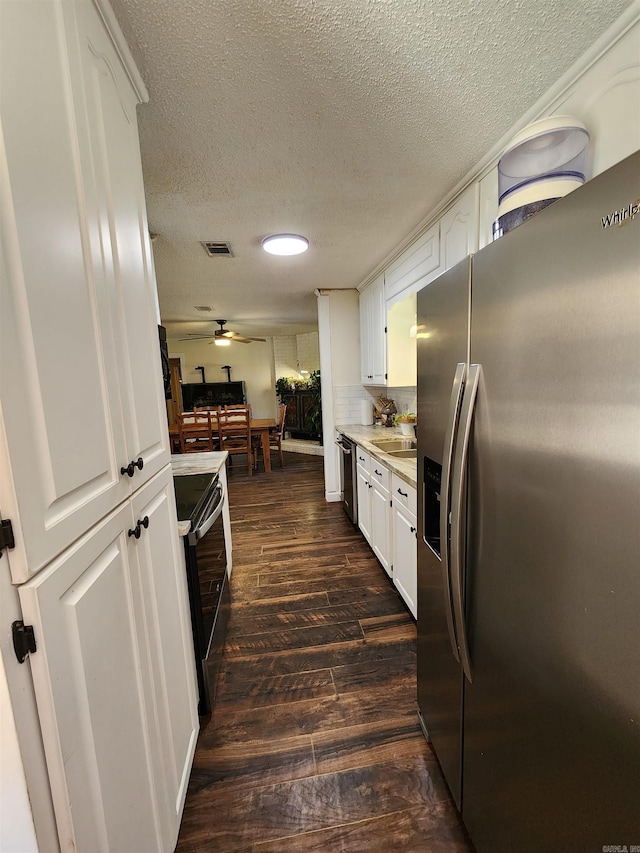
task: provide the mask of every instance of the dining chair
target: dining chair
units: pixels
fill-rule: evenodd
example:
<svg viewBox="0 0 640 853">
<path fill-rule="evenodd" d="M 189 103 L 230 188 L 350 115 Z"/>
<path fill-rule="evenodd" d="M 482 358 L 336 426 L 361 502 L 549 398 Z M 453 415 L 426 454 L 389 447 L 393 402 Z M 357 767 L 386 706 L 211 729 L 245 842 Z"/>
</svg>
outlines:
<svg viewBox="0 0 640 853">
<path fill-rule="evenodd" d="M 281 403 L 279 409 L 279 419 L 276 427 L 269 432 L 269 443 L 270 449 L 277 449 L 279 455 L 280 465 L 281 469 L 283 466 L 283 460 L 282 441 L 284 434 L 284 429 L 287 406 L 285 403 Z"/>
<path fill-rule="evenodd" d="M 225 405 L 221 408 L 226 412 L 232 413 L 235 411 L 239 411 L 248 410 L 249 418 L 251 420 L 252 416 L 251 404 L 247 403 L 248 404 L 231 404 Z"/>
<path fill-rule="evenodd" d="M 218 415 L 218 431 L 220 450 L 227 451 L 232 459 L 233 455 L 245 453 L 247 457 L 247 473 L 252 476 L 254 459 L 251 440 L 251 425 L 250 410 L 248 406 L 238 407 L 223 408 Z"/>
<path fill-rule="evenodd" d="M 215 450 L 214 425 L 212 421 L 211 412 L 193 412 L 179 413 L 177 417 L 180 445 L 180 449 L 182 454 Z"/>
</svg>

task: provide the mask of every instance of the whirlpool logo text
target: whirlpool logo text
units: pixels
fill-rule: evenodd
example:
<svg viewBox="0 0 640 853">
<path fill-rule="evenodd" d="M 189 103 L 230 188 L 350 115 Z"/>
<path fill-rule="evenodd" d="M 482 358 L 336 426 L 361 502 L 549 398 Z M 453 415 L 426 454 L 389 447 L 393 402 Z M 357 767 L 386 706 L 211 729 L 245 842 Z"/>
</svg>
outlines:
<svg viewBox="0 0 640 853">
<path fill-rule="evenodd" d="M 621 226 L 634 219 L 636 215 L 640 212 L 640 198 L 639 200 L 628 205 L 624 208 L 617 210 L 612 213 L 602 217 L 601 221 L 603 229 L 616 225 Z"/>
</svg>

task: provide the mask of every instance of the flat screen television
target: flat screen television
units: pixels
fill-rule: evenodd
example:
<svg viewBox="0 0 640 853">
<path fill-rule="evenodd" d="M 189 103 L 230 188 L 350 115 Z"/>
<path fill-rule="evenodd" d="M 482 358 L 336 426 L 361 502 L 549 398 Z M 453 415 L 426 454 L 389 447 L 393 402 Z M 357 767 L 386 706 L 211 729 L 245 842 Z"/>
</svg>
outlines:
<svg viewBox="0 0 640 853">
<path fill-rule="evenodd" d="M 182 411 L 189 411 L 196 407 L 200 407 L 239 404 L 246 403 L 245 386 L 244 381 L 230 381 L 232 382 L 202 383 L 185 383 L 181 384 L 182 394 Z"/>
</svg>

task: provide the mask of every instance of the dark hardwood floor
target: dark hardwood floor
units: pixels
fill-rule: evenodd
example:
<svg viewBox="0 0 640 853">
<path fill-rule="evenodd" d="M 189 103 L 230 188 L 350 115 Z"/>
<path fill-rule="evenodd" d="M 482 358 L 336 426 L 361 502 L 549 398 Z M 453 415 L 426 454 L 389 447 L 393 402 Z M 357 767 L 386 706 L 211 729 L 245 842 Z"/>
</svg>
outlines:
<svg viewBox="0 0 640 853">
<path fill-rule="evenodd" d="M 232 608 L 213 719 L 202 723 L 177 850 L 181 853 L 379 853 L 462 853 L 470 850 L 433 753 L 421 734 L 416 717 L 415 624 L 363 538 L 347 521 L 341 505 L 325 503 L 321 457 L 285 453 L 285 468 L 248 477 L 237 463 L 230 472 L 229 489 L 233 536 Z"/>
</svg>

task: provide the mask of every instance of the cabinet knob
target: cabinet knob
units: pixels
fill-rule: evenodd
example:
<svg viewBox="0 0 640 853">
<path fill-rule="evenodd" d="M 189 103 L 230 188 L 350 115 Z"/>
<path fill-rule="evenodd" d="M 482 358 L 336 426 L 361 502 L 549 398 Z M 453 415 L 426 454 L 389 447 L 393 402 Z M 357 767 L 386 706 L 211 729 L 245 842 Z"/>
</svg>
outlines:
<svg viewBox="0 0 640 853">
<path fill-rule="evenodd" d="M 410 528 L 410 532 L 413 533 L 417 532 L 416 531 L 416 528 L 412 526 Z"/>
<path fill-rule="evenodd" d="M 143 458 L 140 456 L 137 460 L 133 461 L 133 460 L 125 467 L 121 467 L 120 471 L 121 475 L 127 474 L 131 478 L 133 477 L 136 469 L 142 470 L 144 465 Z"/>
<path fill-rule="evenodd" d="M 135 527 L 128 530 L 128 536 L 130 537 L 134 536 L 137 541 L 140 538 L 143 526 L 146 530 L 149 526 L 149 517 L 145 516 L 144 518 L 137 520 Z"/>
</svg>

